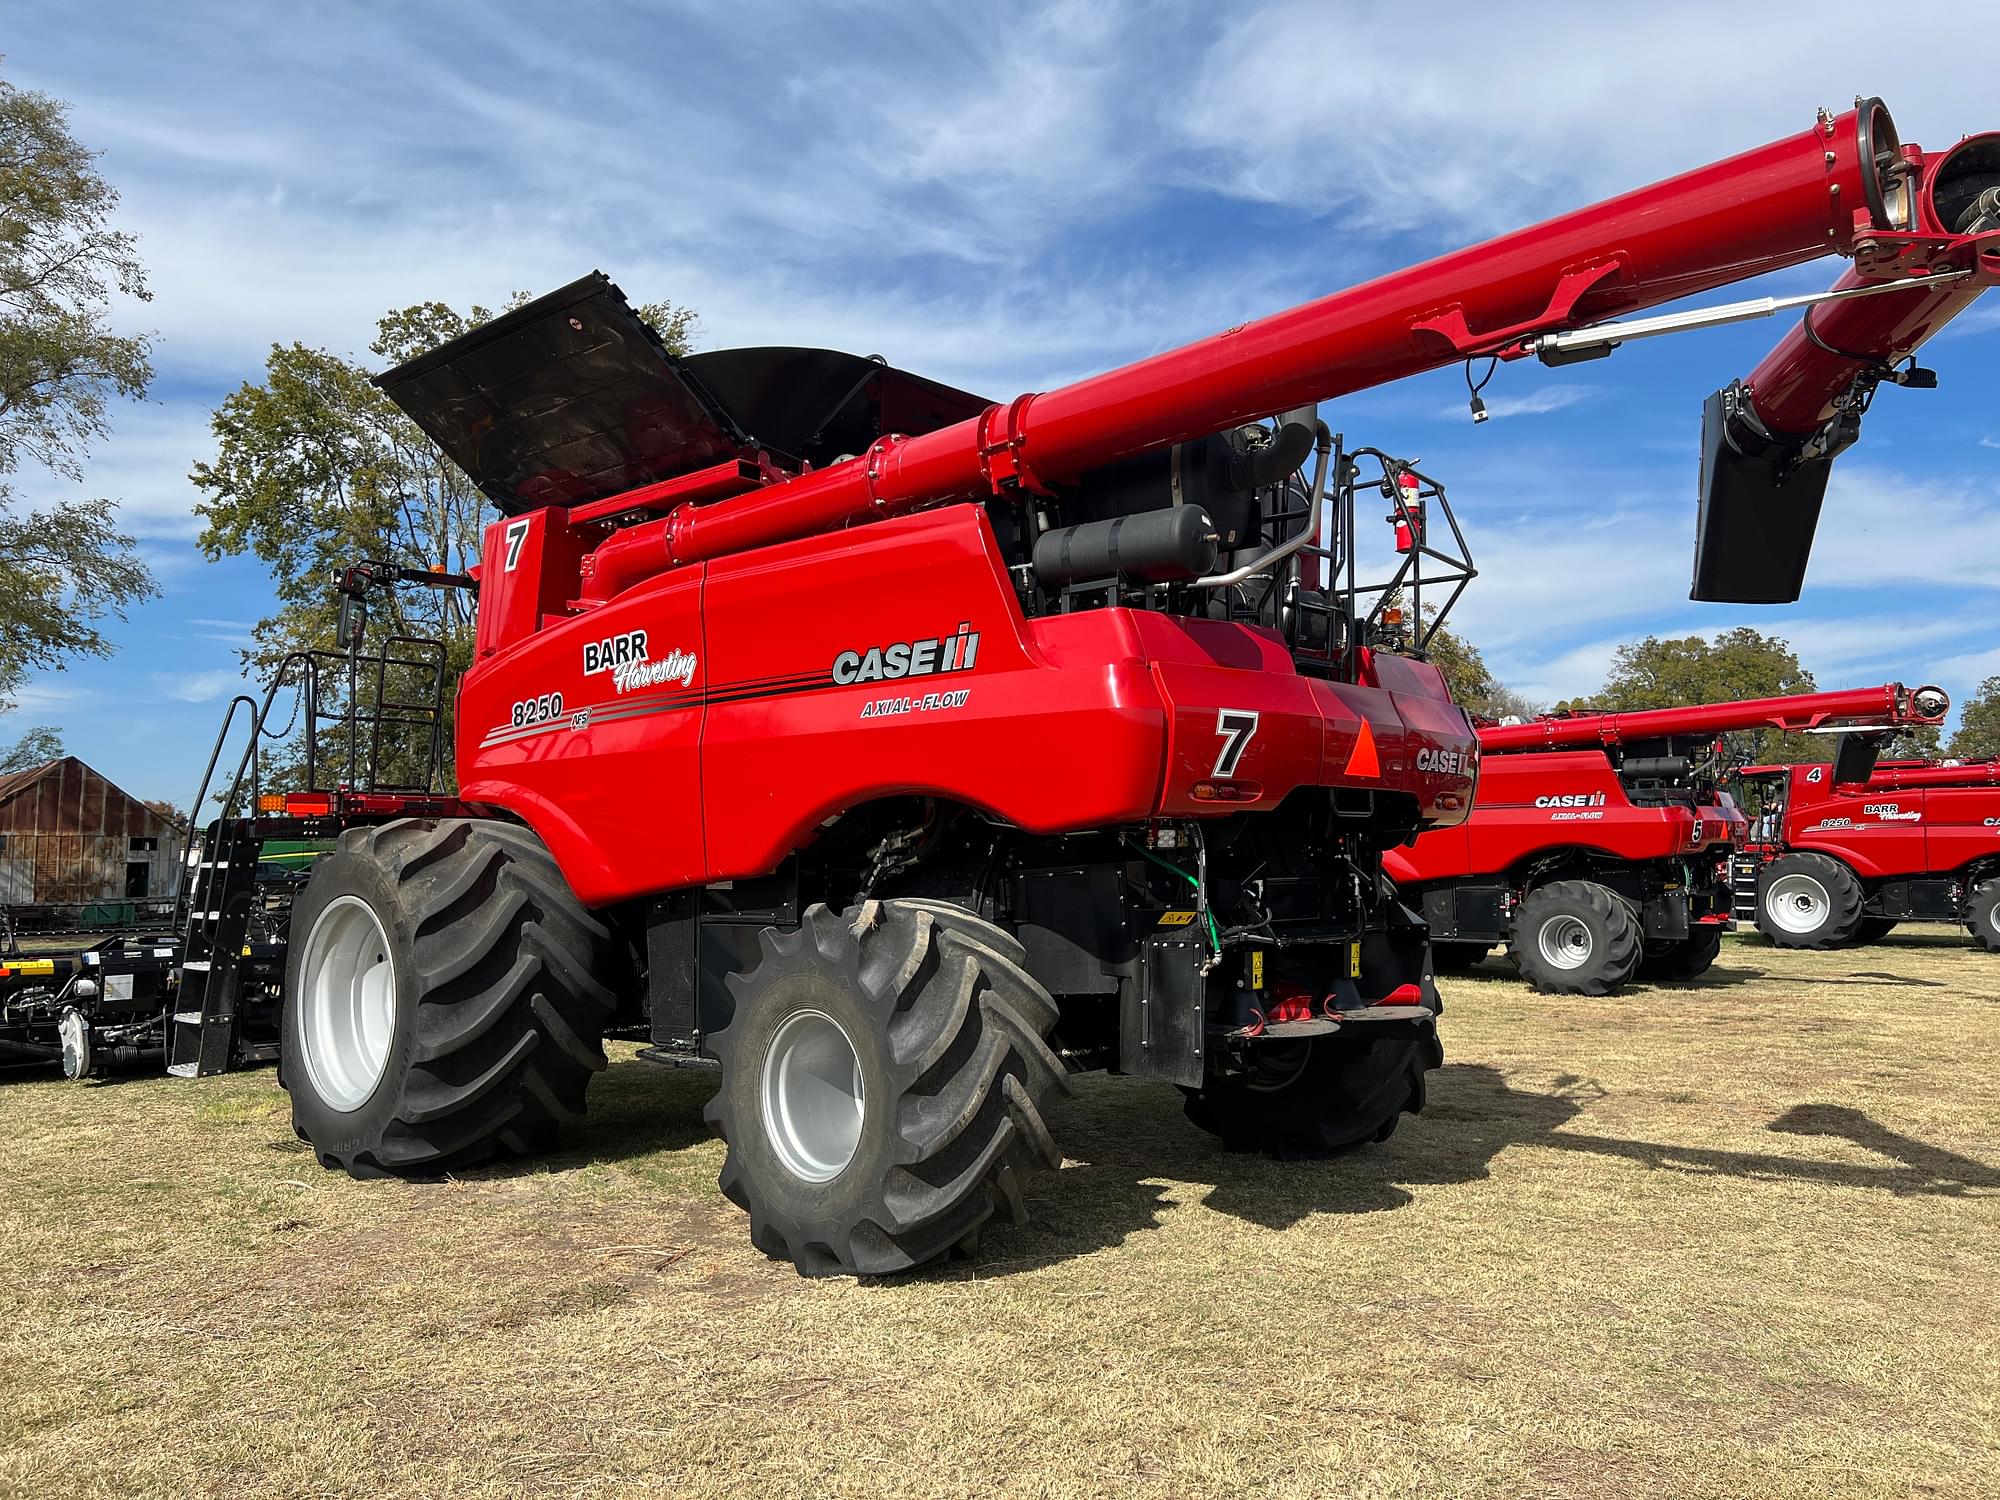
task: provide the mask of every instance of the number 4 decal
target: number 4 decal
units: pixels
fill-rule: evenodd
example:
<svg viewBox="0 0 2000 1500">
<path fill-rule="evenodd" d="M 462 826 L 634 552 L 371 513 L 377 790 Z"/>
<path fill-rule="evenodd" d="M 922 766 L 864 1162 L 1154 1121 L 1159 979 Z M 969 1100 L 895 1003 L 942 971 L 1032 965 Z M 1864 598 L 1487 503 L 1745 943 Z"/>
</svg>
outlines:
<svg viewBox="0 0 2000 1500">
<path fill-rule="evenodd" d="M 1233 775 L 1258 728 L 1259 714 L 1254 711 L 1224 709 L 1218 712 L 1216 731 L 1223 742 L 1214 764 L 1212 774 L 1219 777 L 1228 777 Z"/>
<path fill-rule="evenodd" d="M 515 570 L 531 525 L 530 519 L 525 518 L 508 523 L 505 533 L 505 548 L 503 572 L 511 572 Z"/>
</svg>

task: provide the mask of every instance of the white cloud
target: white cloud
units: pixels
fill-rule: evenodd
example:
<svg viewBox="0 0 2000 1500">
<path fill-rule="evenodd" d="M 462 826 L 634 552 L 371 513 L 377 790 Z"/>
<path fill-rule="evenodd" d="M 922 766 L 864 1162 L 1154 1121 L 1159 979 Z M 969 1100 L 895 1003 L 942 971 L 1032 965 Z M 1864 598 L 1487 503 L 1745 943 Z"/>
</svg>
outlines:
<svg viewBox="0 0 2000 1500">
<path fill-rule="evenodd" d="M 194 672 L 154 673 L 153 679 L 167 696 L 178 701 L 197 704 L 213 701 L 233 691 L 244 679 L 239 671 L 231 668 Z"/>
<path fill-rule="evenodd" d="M 1992 121 L 1989 63 L 1979 48 L 1941 49 L 1926 28 L 1886 28 L 1862 5 L 1836 6 L 1819 15 L 1810 46 L 1800 46 L 1796 16 L 1782 9 L 1710 4 L 1621 13 L 1611 35 L 1600 11 L 1581 3 L 1540 5 L 1530 19 L 1508 7 L 1453 7 L 1447 14 L 1326 6 L 1311 0 L 1276 0 L 1235 14 L 1201 65 L 1184 109 L 1189 134 L 1221 159 L 1220 177 L 1259 197 L 1325 208 L 1374 227 L 1489 229 L 1533 221 L 1565 205 L 1627 189 L 1810 127 L 1815 103 L 1845 109 L 1859 80 L 1880 80 L 1904 138 L 1942 145 Z M 1293 58 L 1327 58 L 1329 67 L 1290 67 Z"/>
<path fill-rule="evenodd" d="M 60 715 L 96 702 L 100 695 L 90 688 L 59 683 L 48 678 L 18 684 L 5 698 L 12 705 L 11 714 L 20 722 L 32 716 Z"/>
<path fill-rule="evenodd" d="M 56 501 L 109 499 L 119 503 L 118 526 L 143 541 L 191 540 L 201 527 L 191 508 L 199 497 L 185 477 L 194 459 L 213 451 L 206 406 L 198 402 L 181 400 L 114 407 L 109 415 L 113 435 L 85 460 L 81 482 L 37 470 L 24 470 L 15 487 L 19 501 L 32 507 Z M 166 559 L 156 548 L 145 547 L 146 561 L 158 571 Z"/>
</svg>

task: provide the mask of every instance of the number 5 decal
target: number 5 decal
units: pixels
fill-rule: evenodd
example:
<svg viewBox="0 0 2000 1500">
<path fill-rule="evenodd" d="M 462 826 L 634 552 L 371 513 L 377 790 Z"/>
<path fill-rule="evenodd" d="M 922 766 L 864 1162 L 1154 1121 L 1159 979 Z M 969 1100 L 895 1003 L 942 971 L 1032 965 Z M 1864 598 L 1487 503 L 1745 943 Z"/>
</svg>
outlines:
<svg viewBox="0 0 2000 1500">
<path fill-rule="evenodd" d="M 531 523 L 528 518 L 510 522 L 506 529 L 504 538 L 505 546 L 503 572 L 515 572 Z"/>
<path fill-rule="evenodd" d="M 1258 728 L 1259 714 L 1254 711 L 1223 709 L 1218 714 L 1216 732 L 1223 742 L 1214 764 L 1212 774 L 1218 777 L 1228 777 L 1233 775 Z"/>
</svg>

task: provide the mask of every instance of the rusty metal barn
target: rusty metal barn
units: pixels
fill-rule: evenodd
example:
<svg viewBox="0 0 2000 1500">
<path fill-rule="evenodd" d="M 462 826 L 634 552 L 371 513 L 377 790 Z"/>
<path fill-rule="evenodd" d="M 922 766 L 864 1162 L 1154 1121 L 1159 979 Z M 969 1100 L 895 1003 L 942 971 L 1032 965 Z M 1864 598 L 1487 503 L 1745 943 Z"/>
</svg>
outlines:
<svg viewBox="0 0 2000 1500">
<path fill-rule="evenodd" d="M 88 902 L 173 895 L 185 840 L 181 828 L 74 757 L 64 757 L 39 766 L 0 776 L 0 906 Z"/>
</svg>

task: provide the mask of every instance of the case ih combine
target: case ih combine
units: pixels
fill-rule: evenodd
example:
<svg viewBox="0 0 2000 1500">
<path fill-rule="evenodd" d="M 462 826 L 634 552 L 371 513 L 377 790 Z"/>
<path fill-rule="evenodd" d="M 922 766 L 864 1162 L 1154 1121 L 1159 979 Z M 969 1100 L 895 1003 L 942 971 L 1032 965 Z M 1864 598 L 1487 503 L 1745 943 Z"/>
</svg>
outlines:
<svg viewBox="0 0 2000 1500">
<path fill-rule="evenodd" d="M 2000 761 L 1875 763 L 1866 744 L 1843 744 L 1841 755 L 1833 763 L 1748 767 L 1738 773 L 1746 793 L 1761 804 L 1752 835 L 1734 864 L 1739 910 L 1779 947 L 1819 949 L 1878 941 L 1903 920 L 1963 923 L 1981 949 L 2000 953 Z"/>
<path fill-rule="evenodd" d="M 325 1164 L 358 1174 L 433 1173 L 544 1147 L 581 1108 L 608 1026 L 643 1025 L 658 1057 L 720 1064 L 711 1122 L 729 1144 L 722 1189 L 748 1212 L 754 1242 L 810 1273 L 904 1269 L 967 1242 L 1059 1154 L 1043 1112 L 1071 1070 L 1104 1066 L 1181 1085 L 1195 1123 L 1243 1147 L 1322 1152 L 1387 1135 L 1441 1058 L 1425 929 L 1383 880 L 1384 851 L 1468 815 L 1478 743 L 1432 667 L 1382 649 L 1357 580 L 1351 502 L 1359 471 L 1316 415 L 1318 401 L 1459 361 L 1584 358 L 1662 327 L 1605 319 L 1838 252 L 1859 278 L 1828 306 L 1964 295 L 2000 273 L 2000 249 L 1975 214 L 1935 227 L 1986 160 L 1962 147 L 1933 162 L 1903 147 L 1876 100 L 1782 141 L 1075 384 L 998 403 L 834 351 L 757 348 L 673 359 L 601 276 L 555 292 L 383 377 L 383 387 L 500 508 L 481 557 L 475 662 L 458 687 L 457 795 L 338 783 L 287 805 L 288 823 L 339 835 L 290 913 L 281 1067 L 298 1130 Z M 1697 589 L 1766 593 L 1810 542 L 1798 464 L 1707 466 Z M 193 902 L 207 952 L 232 954 L 242 866 L 269 833 L 256 819 L 211 828 Z M 236 982 L 186 963 L 174 1025 L 194 1037 L 232 1036 Z M 1843 393 L 1880 380 L 1876 357 L 1823 350 Z M 1423 559 L 1471 569 L 1418 539 L 1385 589 L 1414 588 Z M 1408 464 L 1371 454 L 1401 511 Z M 1664 320 L 1685 327 L 1750 315 L 1728 309 Z"/>
<path fill-rule="evenodd" d="M 1884 687 L 1648 711 L 1543 716 L 1529 722 L 1478 729 L 1483 762 L 1474 815 L 1456 827 L 1425 833 L 1409 847 L 1388 852 L 1385 867 L 1404 898 L 1422 907 L 1439 969 L 1466 967 L 1507 943 L 1521 975 L 1539 991 L 1604 996 L 1634 978 L 1689 979 L 1710 967 L 1732 918 L 1731 853 L 1744 839 L 1745 820 L 1724 788 L 1723 735 L 1759 728 L 1798 732 L 1940 723 L 1949 705 L 1942 691 Z"/>
</svg>

